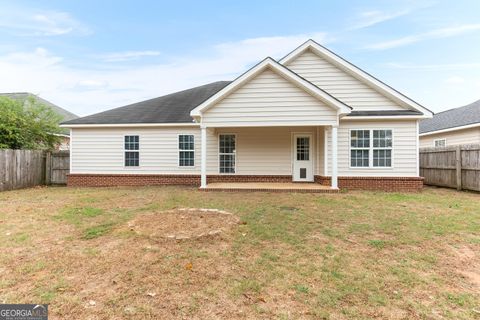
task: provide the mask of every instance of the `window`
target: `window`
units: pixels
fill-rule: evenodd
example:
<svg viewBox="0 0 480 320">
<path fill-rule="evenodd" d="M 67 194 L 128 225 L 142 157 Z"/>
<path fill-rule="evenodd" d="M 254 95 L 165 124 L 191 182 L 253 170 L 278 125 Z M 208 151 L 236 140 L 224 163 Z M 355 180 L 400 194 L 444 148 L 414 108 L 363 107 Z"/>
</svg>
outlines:
<svg viewBox="0 0 480 320">
<path fill-rule="evenodd" d="M 435 139 L 434 142 L 434 147 L 446 147 L 446 139 L 444 138 L 442 139 Z"/>
<path fill-rule="evenodd" d="M 296 143 L 297 149 L 297 161 L 309 161 L 309 153 L 310 155 L 309 148 L 310 146 L 309 137 L 297 137 L 297 145 Z"/>
<path fill-rule="evenodd" d="M 219 173 L 235 173 L 236 149 L 236 139 L 235 135 L 227 134 L 220 134 L 219 137 Z"/>
<path fill-rule="evenodd" d="M 392 167 L 392 159 L 393 139 L 392 130 L 350 130 L 350 163 L 351 167 Z"/>
<path fill-rule="evenodd" d="M 139 136 L 137 135 L 130 135 L 124 137 L 125 160 L 125 166 L 139 166 Z"/>
<path fill-rule="evenodd" d="M 392 130 L 373 130 L 373 167 L 392 167 Z"/>
<path fill-rule="evenodd" d="M 194 150 L 194 135 L 179 135 L 178 137 L 179 159 L 179 166 L 192 167 L 194 166 L 194 157 L 195 159 Z"/>
<path fill-rule="evenodd" d="M 350 141 L 351 145 L 350 157 L 351 167 L 369 167 L 370 141 L 370 130 L 351 130 L 351 137 Z"/>
</svg>

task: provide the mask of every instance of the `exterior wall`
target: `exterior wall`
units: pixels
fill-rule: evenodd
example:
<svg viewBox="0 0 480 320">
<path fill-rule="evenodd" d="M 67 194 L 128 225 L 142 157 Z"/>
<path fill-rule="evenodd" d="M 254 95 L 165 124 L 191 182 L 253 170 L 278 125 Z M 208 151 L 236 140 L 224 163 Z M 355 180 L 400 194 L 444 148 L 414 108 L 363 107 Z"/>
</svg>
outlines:
<svg viewBox="0 0 480 320">
<path fill-rule="evenodd" d="M 91 129 L 72 129 L 71 150 L 71 173 L 119 174 L 198 174 L 200 170 L 200 129 L 196 127 L 165 127 L 163 128 L 113 128 Z M 195 134 L 195 167 L 178 167 L 178 134 Z M 124 167 L 124 135 L 139 135 L 140 143 L 140 167 Z"/>
<path fill-rule="evenodd" d="M 403 110 L 403 108 L 394 102 L 354 77 L 348 73 L 309 50 L 302 54 L 288 64 L 286 66 L 298 74 L 347 104 L 357 110 Z"/>
<path fill-rule="evenodd" d="M 201 142 L 200 131 L 199 127 L 171 127 L 167 128 L 126 128 L 92 129 L 72 129 L 71 168 L 71 173 L 76 174 L 186 174 L 200 174 Z M 264 128 L 220 128 L 207 130 L 207 174 L 218 174 L 218 134 L 223 133 L 237 134 L 237 175 L 292 175 L 292 132 L 311 133 L 313 138 L 312 146 L 316 146 L 316 127 L 268 127 Z M 178 167 L 178 134 L 193 134 L 195 139 L 195 167 Z M 139 135 L 140 143 L 140 167 L 124 167 L 124 135 Z"/>
<path fill-rule="evenodd" d="M 420 136 L 420 147 L 434 147 L 434 140 L 441 139 L 446 139 L 446 145 L 449 146 L 463 144 L 473 144 L 480 143 L 480 128 L 474 128 L 452 131 L 438 134 L 434 134 L 425 136 Z"/>
<path fill-rule="evenodd" d="M 248 126 L 282 125 L 287 125 L 300 122 L 305 125 L 333 124 L 337 123 L 337 112 L 327 105 L 274 72 L 267 69 L 206 111 L 202 117 L 202 123 L 211 126 L 231 127 Z"/>
<path fill-rule="evenodd" d="M 378 177 L 413 177 L 418 176 L 417 172 L 418 168 L 417 160 L 418 156 L 416 143 L 417 139 L 416 134 L 416 120 L 401 120 L 362 121 L 359 120 L 355 121 L 340 121 L 340 125 L 338 129 L 338 176 Z M 393 129 L 393 166 L 390 168 L 350 168 L 350 129 Z M 331 174 L 331 132 L 327 130 L 328 144 L 328 174 Z"/>
</svg>

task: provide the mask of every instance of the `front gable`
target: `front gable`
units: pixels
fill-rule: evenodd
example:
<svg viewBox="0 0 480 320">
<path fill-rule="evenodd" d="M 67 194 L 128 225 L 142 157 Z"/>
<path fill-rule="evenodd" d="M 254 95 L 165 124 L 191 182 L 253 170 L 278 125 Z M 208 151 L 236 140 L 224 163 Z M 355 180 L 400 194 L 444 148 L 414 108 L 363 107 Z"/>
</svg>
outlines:
<svg viewBox="0 0 480 320">
<path fill-rule="evenodd" d="M 350 113 L 351 108 L 317 87 L 271 59 L 268 58 L 248 71 L 194 110 L 190 114 L 206 126 L 217 127 L 262 126 L 313 125 L 337 125 L 339 116 Z"/>
<path fill-rule="evenodd" d="M 364 71 L 311 40 L 309 40 L 286 56 L 280 62 L 293 71 L 313 83 L 320 88 L 352 107 L 354 111 L 382 111 L 405 110 L 413 110 L 420 111 L 424 116 L 431 117 L 432 112 L 372 76 Z"/>
<path fill-rule="evenodd" d="M 223 126 L 234 127 L 238 126 L 289 125 L 300 122 L 305 125 L 337 124 L 337 111 L 280 76 L 270 69 L 266 69 L 249 81 L 206 111 L 202 117 L 202 123 L 214 126 Z"/>
</svg>

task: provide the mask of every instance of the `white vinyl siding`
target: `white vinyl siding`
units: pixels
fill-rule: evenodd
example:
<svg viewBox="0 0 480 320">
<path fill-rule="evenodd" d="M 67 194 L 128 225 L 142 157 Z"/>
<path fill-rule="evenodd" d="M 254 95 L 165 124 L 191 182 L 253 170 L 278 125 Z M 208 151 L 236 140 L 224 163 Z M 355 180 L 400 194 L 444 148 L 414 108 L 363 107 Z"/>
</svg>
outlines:
<svg viewBox="0 0 480 320">
<path fill-rule="evenodd" d="M 284 126 L 301 123 L 306 125 L 323 124 L 335 124 L 337 120 L 336 110 L 317 99 L 271 70 L 267 69 L 249 81 L 205 112 L 202 117 L 202 122 L 207 125 L 218 127 L 261 126 L 266 125 L 270 126 L 275 125 Z"/>
<path fill-rule="evenodd" d="M 73 144 L 71 173 L 112 174 L 200 174 L 200 160 L 201 152 L 199 143 L 195 143 L 195 165 L 191 167 L 178 167 L 178 134 L 194 134 L 194 141 L 200 141 L 200 128 L 173 128 L 126 128 L 96 129 L 72 129 L 72 138 Z M 311 127 L 273 127 L 269 128 L 220 128 L 207 130 L 207 174 L 219 174 L 218 135 L 223 133 L 228 134 L 236 134 L 237 139 L 236 162 L 236 174 L 243 175 L 291 175 L 292 158 L 291 141 L 293 132 L 310 133 L 315 134 L 317 128 Z M 140 142 L 140 167 L 124 167 L 124 135 L 138 135 Z M 312 141 L 312 146 L 316 145 L 316 141 Z"/>
<path fill-rule="evenodd" d="M 405 109 L 345 71 L 317 55 L 308 49 L 302 54 L 286 65 L 289 68 L 298 74 L 348 105 L 354 108 L 354 110 L 401 110 Z"/>
<path fill-rule="evenodd" d="M 401 120 L 361 121 L 357 120 L 355 121 L 340 121 L 340 125 L 338 129 L 338 176 L 406 176 L 417 176 L 416 122 L 415 120 Z M 371 166 L 367 168 L 350 166 L 350 130 L 392 130 L 393 139 L 392 144 L 392 167 L 375 167 Z M 328 146 L 328 174 L 331 174 L 331 130 L 327 130 Z"/>
<path fill-rule="evenodd" d="M 480 143 L 480 128 L 476 127 L 478 128 L 474 128 L 452 131 L 438 134 L 434 134 L 425 136 L 420 136 L 420 147 L 434 147 L 434 140 L 442 139 L 446 139 L 447 145 L 448 146 L 463 144 L 475 144 Z"/>
<path fill-rule="evenodd" d="M 137 174 L 199 174 L 200 168 L 200 151 L 199 144 L 195 144 L 195 165 L 191 167 L 178 167 L 178 134 L 193 134 L 195 141 L 200 141 L 200 128 L 174 127 L 171 128 L 118 128 L 72 129 L 72 140 L 74 147 L 71 152 L 72 160 L 71 173 Z M 139 167 L 124 167 L 124 137 L 129 135 L 138 135 L 140 143 L 139 147 L 140 163 Z"/>
</svg>

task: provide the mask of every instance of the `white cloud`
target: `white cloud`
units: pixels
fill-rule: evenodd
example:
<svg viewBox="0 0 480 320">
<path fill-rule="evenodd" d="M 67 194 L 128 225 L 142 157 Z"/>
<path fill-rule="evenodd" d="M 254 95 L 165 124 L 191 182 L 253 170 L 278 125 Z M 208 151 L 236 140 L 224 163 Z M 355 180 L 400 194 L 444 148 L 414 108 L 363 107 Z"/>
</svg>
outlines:
<svg viewBox="0 0 480 320">
<path fill-rule="evenodd" d="M 12 3 L 9 5 L 2 5 L 2 9 L 0 12 L 0 26 L 3 32 L 7 32 L 16 36 L 58 36 L 68 34 L 77 34 L 84 35 L 92 32 L 86 26 L 75 19 L 67 12 L 38 10 L 25 7 L 16 6 Z"/>
<path fill-rule="evenodd" d="M 374 10 L 361 12 L 357 21 L 349 30 L 354 30 L 366 28 L 384 22 L 409 14 L 413 9 L 404 9 L 394 12 L 385 12 L 377 10 Z"/>
<path fill-rule="evenodd" d="M 442 28 L 423 33 L 412 35 L 406 36 L 398 39 L 381 42 L 369 45 L 365 47 L 366 49 L 377 50 L 382 50 L 389 49 L 397 47 L 405 46 L 411 44 L 423 41 L 434 39 L 446 38 L 464 34 L 480 30 L 480 24 L 468 24 L 464 25 Z"/>
<path fill-rule="evenodd" d="M 473 63 L 464 63 L 442 64 L 430 64 L 420 65 L 400 63 L 394 62 L 384 64 L 386 67 L 394 69 L 399 69 L 422 70 L 434 70 L 439 71 L 448 70 L 467 69 L 480 68 L 480 63 L 475 62 Z"/>
<path fill-rule="evenodd" d="M 210 48 L 200 56 L 179 56 L 166 63 L 153 63 L 138 65 L 120 64 L 115 68 L 93 67 L 86 69 L 79 68 L 43 48 L 38 48 L 32 52 L 18 52 L 0 56 L 0 69 L 2 73 L 0 80 L 0 87 L 3 92 L 28 91 L 38 94 L 47 99 L 80 115 L 84 115 L 162 95 L 205 83 L 222 80 L 231 80 L 268 55 L 279 59 L 308 39 L 312 38 L 322 43 L 329 41 L 325 33 L 315 33 L 278 37 L 270 37 L 256 38 L 218 44 Z"/>
<path fill-rule="evenodd" d="M 465 83 L 466 80 L 462 77 L 458 76 L 451 76 L 445 80 L 446 83 L 451 84 L 461 84 Z"/>
<path fill-rule="evenodd" d="M 152 56 L 156 56 L 160 55 L 160 51 L 126 51 L 124 52 L 119 52 L 106 54 L 102 56 L 100 56 L 104 61 L 109 62 L 118 62 L 131 61 L 140 59 L 144 57 Z"/>
</svg>

